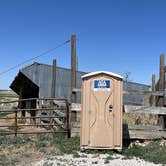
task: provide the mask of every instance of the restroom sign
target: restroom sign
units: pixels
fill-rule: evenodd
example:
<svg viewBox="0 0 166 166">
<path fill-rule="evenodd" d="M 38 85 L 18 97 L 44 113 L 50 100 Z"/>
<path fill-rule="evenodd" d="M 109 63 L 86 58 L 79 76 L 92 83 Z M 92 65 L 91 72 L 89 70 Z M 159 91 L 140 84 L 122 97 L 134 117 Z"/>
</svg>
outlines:
<svg viewBox="0 0 166 166">
<path fill-rule="evenodd" d="M 109 91 L 110 89 L 110 80 L 94 80 L 94 91 Z"/>
</svg>

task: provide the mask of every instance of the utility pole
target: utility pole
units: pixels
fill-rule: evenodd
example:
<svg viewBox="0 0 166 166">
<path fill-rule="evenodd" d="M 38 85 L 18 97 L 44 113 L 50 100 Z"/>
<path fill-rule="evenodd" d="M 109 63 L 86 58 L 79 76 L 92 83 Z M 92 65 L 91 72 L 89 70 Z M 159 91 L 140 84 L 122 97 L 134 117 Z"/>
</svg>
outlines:
<svg viewBox="0 0 166 166">
<path fill-rule="evenodd" d="M 74 90 L 76 87 L 76 35 L 73 34 L 71 37 L 71 102 L 76 102 L 76 92 L 74 92 Z"/>
</svg>

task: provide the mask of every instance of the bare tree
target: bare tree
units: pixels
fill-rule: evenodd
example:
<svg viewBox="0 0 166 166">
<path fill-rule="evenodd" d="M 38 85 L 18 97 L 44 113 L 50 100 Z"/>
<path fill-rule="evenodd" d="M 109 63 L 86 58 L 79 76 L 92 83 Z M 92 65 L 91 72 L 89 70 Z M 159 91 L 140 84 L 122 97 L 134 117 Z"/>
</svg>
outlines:
<svg viewBox="0 0 166 166">
<path fill-rule="evenodd" d="M 131 81 L 130 76 L 131 76 L 131 72 L 127 71 L 125 71 L 123 75 L 124 79 L 124 81 Z"/>
</svg>

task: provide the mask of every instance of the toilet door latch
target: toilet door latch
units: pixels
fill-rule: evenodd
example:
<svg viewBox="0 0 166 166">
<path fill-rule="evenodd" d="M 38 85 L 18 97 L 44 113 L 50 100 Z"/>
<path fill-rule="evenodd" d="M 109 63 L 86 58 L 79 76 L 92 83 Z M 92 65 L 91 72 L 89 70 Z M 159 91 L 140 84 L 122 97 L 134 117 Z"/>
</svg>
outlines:
<svg viewBox="0 0 166 166">
<path fill-rule="evenodd" d="M 113 108 L 113 106 L 111 105 L 109 105 L 109 111 L 112 112 Z"/>
</svg>

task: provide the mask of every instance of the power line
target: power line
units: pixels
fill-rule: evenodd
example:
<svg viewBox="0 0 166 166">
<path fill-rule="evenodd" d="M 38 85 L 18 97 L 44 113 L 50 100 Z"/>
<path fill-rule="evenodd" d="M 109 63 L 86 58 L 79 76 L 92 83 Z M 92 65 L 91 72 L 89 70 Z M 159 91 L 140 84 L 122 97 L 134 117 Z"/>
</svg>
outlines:
<svg viewBox="0 0 166 166">
<path fill-rule="evenodd" d="M 39 55 L 26 60 L 16 65 L 1 72 L 0 71 L 0 75 L 2 75 L 14 69 L 19 67 L 24 64 L 38 58 L 47 54 L 55 50 L 60 47 L 61 47 L 66 44 L 70 42 L 70 40 L 68 40 L 60 44 L 55 47 L 48 50 L 44 52 Z"/>
</svg>

